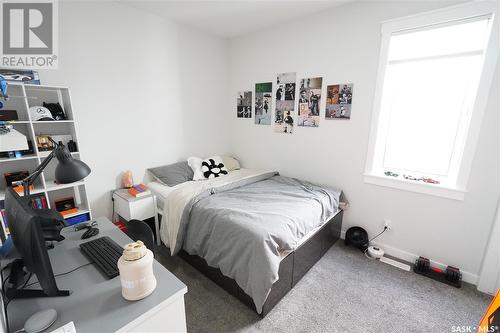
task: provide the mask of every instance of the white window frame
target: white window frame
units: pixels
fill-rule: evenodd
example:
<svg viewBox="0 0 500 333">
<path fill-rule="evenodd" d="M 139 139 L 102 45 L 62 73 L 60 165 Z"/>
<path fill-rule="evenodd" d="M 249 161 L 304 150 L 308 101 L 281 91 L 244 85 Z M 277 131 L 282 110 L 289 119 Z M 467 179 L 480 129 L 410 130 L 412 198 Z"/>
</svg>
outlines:
<svg viewBox="0 0 500 333">
<path fill-rule="evenodd" d="M 494 77 L 499 50 L 499 43 L 500 37 L 498 20 L 499 2 L 479 1 L 419 14 L 382 22 L 382 30 L 381 47 L 373 108 L 372 121 L 364 177 L 364 181 L 371 184 L 459 200 L 463 200 L 467 191 L 467 185 L 478 140 L 483 117 L 488 101 L 492 81 Z M 490 27 L 490 32 L 476 98 L 473 105 L 472 113 L 455 186 L 446 186 L 439 184 L 431 184 L 386 176 L 378 170 L 374 171 L 378 165 L 375 161 L 377 141 L 379 140 L 379 123 L 381 116 L 381 104 L 384 81 L 388 59 L 389 43 L 392 34 L 407 30 L 411 30 L 444 23 L 473 18 L 482 16 L 491 16 L 492 20 Z"/>
</svg>

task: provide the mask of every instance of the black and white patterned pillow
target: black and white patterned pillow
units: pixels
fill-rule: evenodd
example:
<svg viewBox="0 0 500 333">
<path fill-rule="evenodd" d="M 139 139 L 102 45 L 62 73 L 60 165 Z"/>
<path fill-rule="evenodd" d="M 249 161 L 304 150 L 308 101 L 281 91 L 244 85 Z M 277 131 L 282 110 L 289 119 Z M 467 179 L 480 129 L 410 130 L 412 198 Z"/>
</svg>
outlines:
<svg viewBox="0 0 500 333">
<path fill-rule="evenodd" d="M 227 169 L 222 162 L 218 161 L 216 161 L 212 158 L 208 158 L 210 159 L 203 160 L 201 170 L 202 171 L 205 178 L 208 179 L 215 178 L 223 175 L 227 175 L 228 173 Z"/>
</svg>

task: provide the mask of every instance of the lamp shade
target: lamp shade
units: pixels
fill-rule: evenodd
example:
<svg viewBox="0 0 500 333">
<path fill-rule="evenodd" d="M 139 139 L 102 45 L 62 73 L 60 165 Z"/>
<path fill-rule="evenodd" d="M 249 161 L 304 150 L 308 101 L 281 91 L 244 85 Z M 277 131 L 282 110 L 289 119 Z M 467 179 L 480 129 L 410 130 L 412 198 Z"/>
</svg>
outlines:
<svg viewBox="0 0 500 333">
<path fill-rule="evenodd" d="M 62 184 L 66 184 L 75 182 L 79 181 L 83 179 L 90 174 L 91 170 L 89 166 L 83 162 L 72 157 L 69 151 L 65 147 L 59 151 L 56 152 L 56 156 L 59 162 L 55 170 L 55 179 L 57 183 Z"/>
</svg>

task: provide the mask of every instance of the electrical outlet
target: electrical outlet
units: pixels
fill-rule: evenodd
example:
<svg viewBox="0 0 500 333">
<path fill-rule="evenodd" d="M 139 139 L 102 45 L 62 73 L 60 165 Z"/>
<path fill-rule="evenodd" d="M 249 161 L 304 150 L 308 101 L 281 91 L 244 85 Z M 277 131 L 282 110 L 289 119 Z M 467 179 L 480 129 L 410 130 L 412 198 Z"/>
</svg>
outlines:
<svg viewBox="0 0 500 333">
<path fill-rule="evenodd" d="M 389 219 L 384 219 L 384 228 L 388 229 L 386 230 L 391 230 L 392 223 L 391 222 Z"/>
</svg>

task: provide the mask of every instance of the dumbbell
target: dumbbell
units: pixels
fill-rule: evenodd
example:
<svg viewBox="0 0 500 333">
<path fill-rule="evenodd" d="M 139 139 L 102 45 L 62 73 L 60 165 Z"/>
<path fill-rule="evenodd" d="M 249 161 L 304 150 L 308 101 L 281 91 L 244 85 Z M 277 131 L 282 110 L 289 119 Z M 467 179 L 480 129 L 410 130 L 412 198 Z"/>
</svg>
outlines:
<svg viewBox="0 0 500 333">
<path fill-rule="evenodd" d="M 462 276 L 462 275 L 459 269 L 451 266 L 447 266 L 445 272 L 445 279 L 448 281 L 456 284 L 457 283 L 461 280 Z"/>
<path fill-rule="evenodd" d="M 420 256 L 415 262 L 415 266 L 416 270 L 422 272 L 426 272 L 430 270 L 430 261 L 428 258 L 422 257 Z"/>
</svg>

